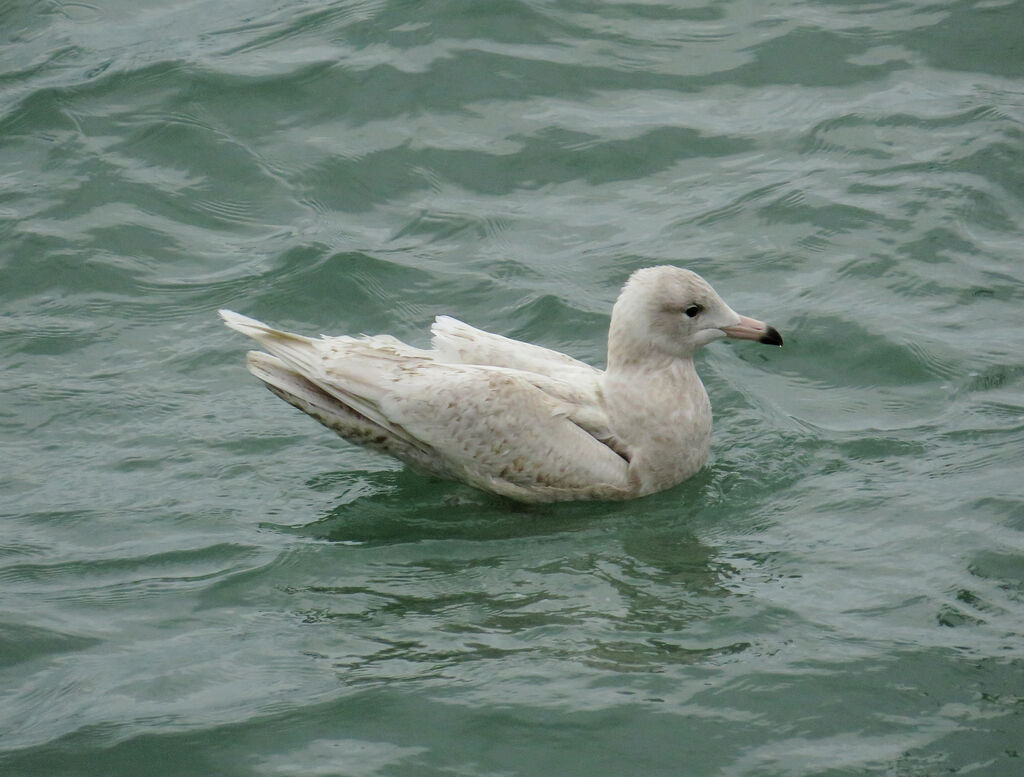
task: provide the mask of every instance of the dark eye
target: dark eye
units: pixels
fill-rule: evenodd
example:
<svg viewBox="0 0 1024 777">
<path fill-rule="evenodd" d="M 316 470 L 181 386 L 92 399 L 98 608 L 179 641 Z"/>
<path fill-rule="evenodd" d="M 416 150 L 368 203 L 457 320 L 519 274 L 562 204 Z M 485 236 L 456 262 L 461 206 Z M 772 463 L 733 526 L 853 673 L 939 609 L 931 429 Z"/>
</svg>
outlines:
<svg viewBox="0 0 1024 777">
<path fill-rule="evenodd" d="M 704 308 L 699 304 L 693 304 L 685 309 L 685 313 L 688 317 L 692 318 L 697 316 Z"/>
</svg>

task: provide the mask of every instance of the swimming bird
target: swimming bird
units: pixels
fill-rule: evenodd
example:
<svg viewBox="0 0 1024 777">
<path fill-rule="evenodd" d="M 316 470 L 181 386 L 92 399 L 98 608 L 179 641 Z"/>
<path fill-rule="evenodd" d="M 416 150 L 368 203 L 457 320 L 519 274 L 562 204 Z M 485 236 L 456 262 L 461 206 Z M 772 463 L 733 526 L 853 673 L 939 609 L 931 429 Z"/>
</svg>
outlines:
<svg viewBox="0 0 1024 777">
<path fill-rule="evenodd" d="M 629 499 L 668 489 L 702 469 L 710 452 L 712 417 L 708 396 L 692 362 L 696 350 L 724 336 L 780 346 L 784 343 L 777 330 L 758 320 L 739 315 L 696 273 L 673 266 L 656 266 L 635 271 L 623 287 L 612 309 L 605 371 L 556 351 L 484 331 L 447 316 L 438 316 L 432 327 L 432 349 L 415 348 L 389 335 L 311 338 L 278 330 L 228 309 L 219 311 L 228 327 L 254 338 L 266 352 L 249 351 L 247 369 L 277 395 L 353 443 L 394 456 L 420 472 L 461 481 L 482 490 L 525 502 Z"/>
</svg>

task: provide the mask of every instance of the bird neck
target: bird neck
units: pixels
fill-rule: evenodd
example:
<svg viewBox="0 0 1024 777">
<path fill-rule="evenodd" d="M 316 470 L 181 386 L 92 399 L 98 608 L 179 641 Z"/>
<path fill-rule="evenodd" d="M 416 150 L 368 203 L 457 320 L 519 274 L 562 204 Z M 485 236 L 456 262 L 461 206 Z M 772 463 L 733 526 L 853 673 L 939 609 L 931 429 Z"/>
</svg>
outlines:
<svg viewBox="0 0 1024 777">
<path fill-rule="evenodd" d="M 682 398 L 689 395 L 704 394 L 703 385 L 696 371 L 692 358 L 650 353 L 640 358 L 610 351 L 603 381 L 603 390 L 625 398 L 652 396 L 667 399 L 673 396 Z"/>
<path fill-rule="evenodd" d="M 609 361 L 609 367 L 602 377 L 602 392 L 611 428 L 628 453 L 630 460 L 630 475 L 639 493 L 650 493 L 667 488 L 691 476 L 703 466 L 709 456 L 712 419 L 708 396 L 690 358 L 670 358 L 665 360 L 625 361 Z"/>
<path fill-rule="evenodd" d="M 607 353 L 607 369 L 612 371 L 617 370 L 638 369 L 650 372 L 673 369 L 685 371 L 693 369 L 692 364 L 693 350 L 686 347 L 684 342 L 673 342 L 671 351 L 658 347 L 650 332 L 637 333 L 628 316 L 617 304 L 612 316 L 609 331 Z"/>
</svg>

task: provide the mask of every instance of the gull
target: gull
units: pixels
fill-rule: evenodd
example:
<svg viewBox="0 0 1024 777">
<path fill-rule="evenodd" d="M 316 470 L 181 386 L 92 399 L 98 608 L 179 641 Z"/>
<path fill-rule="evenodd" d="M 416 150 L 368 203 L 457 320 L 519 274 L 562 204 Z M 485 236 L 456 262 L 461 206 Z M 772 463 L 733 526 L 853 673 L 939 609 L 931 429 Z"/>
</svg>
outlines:
<svg viewBox="0 0 1024 777">
<path fill-rule="evenodd" d="M 665 490 L 691 477 L 705 465 L 710 451 L 712 416 L 709 398 L 693 364 L 695 351 L 724 336 L 782 346 L 779 331 L 758 320 L 737 314 L 697 273 L 674 266 L 656 266 L 634 271 L 621 291 L 611 313 L 606 370 L 599 369 L 557 351 L 483 331 L 448 316 L 438 316 L 432 326 L 432 349 L 415 348 L 389 335 L 312 338 L 277 330 L 257 320 L 224 309 L 219 312 L 228 327 L 254 338 L 265 351 L 249 351 L 246 365 L 272 392 L 351 442 L 395 457 L 421 473 L 464 482 L 478 489 L 523 502 L 630 499 Z"/>
</svg>

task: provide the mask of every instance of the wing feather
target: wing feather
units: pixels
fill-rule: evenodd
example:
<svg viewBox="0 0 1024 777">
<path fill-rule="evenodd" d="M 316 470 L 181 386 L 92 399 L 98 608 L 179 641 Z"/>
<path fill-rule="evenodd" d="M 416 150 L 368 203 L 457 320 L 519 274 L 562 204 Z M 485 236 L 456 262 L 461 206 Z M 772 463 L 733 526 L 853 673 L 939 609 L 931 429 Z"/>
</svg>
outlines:
<svg viewBox="0 0 1024 777">
<path fill-rule="evenodd" d="M 514 371 L 452 365 L 435 364 L 403 377 L 401 389 L 382 395 L 382 410 L 407 431 L 439 453 L 469 483 L 496 491 L 495 482 L 506 483 L 511 489 L 536 488 L 579 490 L 599 484 L 611 490 L 628 488 L 628 462 L 568 416 L 555 414 L 559 401 L 533 384 L 528 377 Z"/>
<path fill-rule="evenodd" d="M 391 337 L 323 337 L 316 339 L 285 333 L 239 314 L 221 311 L 227 325 L 257 340 L 272 356 L 251 355 L 249 369 L 279 395 L 351 441 L 380 449 L 423 469 L 461 479 L 485 490 L 533 501 L 588 497 L 615 498 L 629 494 L 629 457 L 616 444 L 601 398 L 600 371 L 556 352 L 476 330 L 449 318 L 442 327 L 442 350 L 429 351 L 413 348 Z M 501 365 L 486 365 L 444 360 L 450 337 L 468 337 L 478 345 L 484 342 Z M 538 367 L 532 371 L 516 364 Z"/>
<path fill-rule="evenodd" d="M 484 365 L 511 368 L 535 373 L 574 382 L 592 380 L 601 375 L 601 371 L 583 362 L 557 351 L 481 330 L 449 316 L 437 316 L 431 328 L 433 346 L 440 360 L 456 363 Z"/>
</svg>

